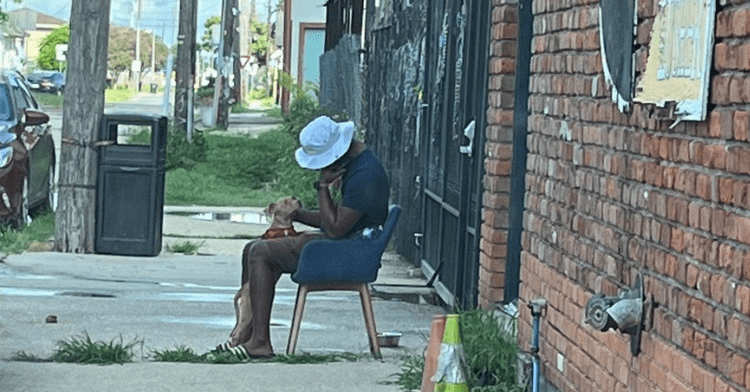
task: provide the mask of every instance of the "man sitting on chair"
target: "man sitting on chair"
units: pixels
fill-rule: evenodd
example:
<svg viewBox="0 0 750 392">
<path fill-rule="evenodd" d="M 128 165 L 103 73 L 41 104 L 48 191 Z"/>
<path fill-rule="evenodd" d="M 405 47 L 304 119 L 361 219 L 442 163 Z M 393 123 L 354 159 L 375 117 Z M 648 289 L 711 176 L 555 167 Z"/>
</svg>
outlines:
<svg viewBox="0 0 750 392">
<path fill-rule="evenodd" d="M 303 169 L 320 170 L 320 177 L 313 185 L 317 191 L 319 210 L 299 210 L 293 219 L 306 225 L 319 228 L 322 232 L 309 232 L 299 236 L 264 240 L 254 240 L 246 245 L 243 252 L 242 269 L 242 284 L 249 283 L 249 297 L 242 302 L 249 312 L 245 324 L 238 326 L 239 332 L 237 341 L 230 341 L 230 351 L 242 359 L 271 357 L 273 353 L 270 336 L 270 319 L 275 287 L 282 273 L 292 273 L 296 270 L 303 247 L 309 241 L 322 238 L 335 239 L 351 238 L 367 228 L 377 227 L 385 223 L 388 212 L 390 184 L 383 166 L 365 144 L 353 139 L 355 128 L 352 122 L 337 123 L 327 116 L 321 116 L 310 122 L 301 132 L 299 136 L 301 147 L 296 150 L 295 155 L 297 162 Z M 342 199 L 340 206 L 331 198 L 330 187 L 339 180 Z"/>
</svg>

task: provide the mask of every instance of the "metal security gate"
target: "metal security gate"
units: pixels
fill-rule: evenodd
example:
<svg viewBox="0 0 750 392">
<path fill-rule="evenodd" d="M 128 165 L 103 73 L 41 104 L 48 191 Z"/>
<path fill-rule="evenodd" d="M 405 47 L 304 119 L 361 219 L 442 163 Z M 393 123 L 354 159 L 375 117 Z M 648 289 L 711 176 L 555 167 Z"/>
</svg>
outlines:
<svg viewBox="0 0 750 392">
<path fill-rule="evenodd" d="M 424 176 L 422 269 L 428 277 L 436 277 L 434 284 L 439 294 L 448 304 L 466 309 L 476 306 L 478 293 L 479 245 L 483 188 L 482 184 L 487 104 L 487 85 L 491 8 L 490 0 L 431 0 L 427 7 L 427 31 L 425 53 L 424 119 L 421 123 L 426 163 Z"/>
</svg>

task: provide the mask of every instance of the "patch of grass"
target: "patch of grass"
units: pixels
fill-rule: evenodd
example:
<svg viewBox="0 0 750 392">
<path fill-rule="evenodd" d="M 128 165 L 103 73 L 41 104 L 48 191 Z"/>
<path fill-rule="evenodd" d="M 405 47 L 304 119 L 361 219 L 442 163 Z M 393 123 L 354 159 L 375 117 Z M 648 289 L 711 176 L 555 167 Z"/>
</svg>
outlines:
<svg viewBox="0 0 750 392">
<path fill-rule="evenodd" d="M 241 360 L 229 352 L 212 352 L 201 354 L 195 353 L 192 349 L 181 346 L 177 346 L 174 350 L 155 351 L 152 356 L 153 360 L 157 362 L 181 362 L 211 364 L 228 364 L 251 363 L 266 362 L 292 364 L 317 364 L 337 362 L 355 362 L 365 358 L 364 354 L 346 353 L 320 354 L 278 355 L 269 359 Z"/>
<path fill-rule="evenodd" d="M 130 363 L 134 361 L 135 356 L 134 351 L 135 346 L 143 346 L 143 341 L 135 340 L 129 343 L 123 343 L 122 336 L 107 343 L 99 341 L 92 341 L 88 334 L 78 337 L 74 336 L 66 340 L 61 340 L 57 342 L 57 351 L 49 358 L 42 358 L 28 354 L 23 351 L 15 353 L 10 359 L 14 361 L 31 362 L 51 362 L 106 365 Z"/>
<path fill-rule="evenodd" d="M 518 347 L 514 337 L 503 330 L 496 316 L 490 311 L 477 309 L 461 312 L 459 320 L 459 327 L 463 346 L 466 353 L 466 368 L 467 385 L 480 391 L 487 392 L 508 392 L 523 391 L 522 387 L 516 384 L 518 351 Z"/>
<path fill-rule="evenodd" d="M 133 352 L 133 348 L 138 345 L 142 345 L 143 341 L 133 341 L 129 343 L 123 343 L 122 335 L 118 342 L 114 339 L 108 343 L 92 341 L 90 335 L 86 334 L 82 337 L 71 337 L 70 339 L 57 342 L 57 351 L 52 357 L 53 362 L 76 363 L 87 365 L 103 365 L 122 364 L 132 362 L 135 357 Z"/>
<path fill-rule="evenodd" d="M 4 253 L 13 254 L 18 254 L 28 250 L 31 244 L 36 243 L 46 243 L 55 237 L 55 214 L 48 210 L 42 210 L 33 215 L 32 223 L 21 230 L 15 230 L 5 226 L 0 227 L 0 251 Z"/>
<path fill-rule="evenodd" d="M 172 244 L 168 244 L 166 247 L 167 251 L 174 253 L 182 253 L 187 255 L 191 255 L 197 253 L 198 249 L 203 245 L 203 242 L 199 243 L 195 243 L 191 241 L 179 241 Z"/>
<path fill-rule="evenodd" d="M 203 161 L 193 160 L 190 167 L 177 167 L 168 170 L 166 177 L 166 187 L 165 196 L 167 205 L 249 206 L 263 207 L 283 196 L 292 195 L 278 185 L 279 178 L 285 164 L 295 163 L 288 160 L 296 146 L 295 141 L 281 131 L 269 131 L 256 138 L 248 136 L 230 136 L 212 133 L 205 135 L 206 151 Z"/>
<path fill-rule="evenodd" d="M 133 362 L 135 355 L 133 350 L 137 345 L 142 345 L 143 341 L 133 341 L 129 343 L 124 343 L 121 336 L 117 342 L 115 338 L 108 343 L 99 341 L 93 342 L 87 333 L 82 337 L 72 337 L 67 340 L 62 340 L 57 343 L 57 351 L 52 358 L 54 362 L 107 365 L 114 364 L 121 364 Z"/>
<path fill-rule="evenodd" d="M 423 371 L 425 363 L 425 358 L 421 355 L 405 355 L 401 357 L 400 372 L 396 374 L 398 379 L 394 382 L 403 389 L 408 391 L 420 389 L 423 376 Z"/>
<path fill-rule="evenodd" d="M 24 351 L 20 351 L 13 354 L 10 358 L 11 361 L 26 362 L 50 362 L 53 360 L 50 358 L 45 359 L 34 355 L 28 354 Z"/>
<path fill-rule="evenodd" d="M 206 355 L 197 355 L 192 349 L 181 346 L 177 346 L 174 350 L 154 351 L 152 357 L 155 362 L 174 362 L 197 363 L 204 363 Z"/>
<path fill-rule="evenodd" d="M 122 102 L 130 100 L 135 94 L 135 91 L 130 89 L 124 88 L 118 88 L 114 89 L 105 89 L 105 102 Z"/>
<path fill-rule="evenodd" d="M 32 94 L 35 99 L 43 109 L 62 109 L 64 100 L 64 95 L 60 95 L 35 91 L 33 91 Z"/>
</svg>

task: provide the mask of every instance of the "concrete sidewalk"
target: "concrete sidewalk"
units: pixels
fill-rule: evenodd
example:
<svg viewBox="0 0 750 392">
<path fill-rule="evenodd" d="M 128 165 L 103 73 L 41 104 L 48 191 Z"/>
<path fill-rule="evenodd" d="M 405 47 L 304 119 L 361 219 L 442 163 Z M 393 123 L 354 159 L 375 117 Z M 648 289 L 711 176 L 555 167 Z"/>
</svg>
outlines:
<svg viewBox="0 0 750 392">
<path fill-rule="evenodd" d="M 427 343 L 432 317 L 444 309 L 428 304 L 433 291 L 424 287 L 426 281 L 414 266 L 390 252 L 385 255 L 378 280 L 373 286 L 376 324 L 380 332 L 399 332 L 403 334 L 398 348 L 381 348 L 384 359 L 377 362 L 370 357 L 359 300 L 355 293 L 329 292 L 309 295 L 297 351 L 317 353 L 346 352 L 362 354 L 362 359 L 356 362 L 303 365 L 268 363 L 225 365 L 158 363 L 151 360 L 152 353 L 186 346 L 201 355 L 226 340 L 234 322 L 232 297 L 239 283 L 241 249 L 248 239 L 233 239 L 236 235 L 253 236 L 260 234 L 268 225 L 259 219 L 260 208 L 166 207 L 165 211 L 163 244 L 180 241 L 202 242 L 198 255 L 171 254 L 165 250 L 156 257 L 140 257 L 42 252 L 7 256 L 0 265 L 0 389 L 4 391 L 231 391 L 398 391 L 398 386 L 388 383 L 396 380 L 402 355 L 408 353 L 421 354 Z M 80 337 L 85 333 L 96 341 L 142 342 L 136 352 L 136 364 L 105 366 L 15 362 L 8 359 L 18 351 L 44 358 L 51 356 L 59 340 Z M 296 287 L 287 275 L 277 285 L 272 318 L 272 342 L 277 355 L 285 352 Z M 45 324 L 47 315 L 57 315 L 58 324 Z"/>
</svg>

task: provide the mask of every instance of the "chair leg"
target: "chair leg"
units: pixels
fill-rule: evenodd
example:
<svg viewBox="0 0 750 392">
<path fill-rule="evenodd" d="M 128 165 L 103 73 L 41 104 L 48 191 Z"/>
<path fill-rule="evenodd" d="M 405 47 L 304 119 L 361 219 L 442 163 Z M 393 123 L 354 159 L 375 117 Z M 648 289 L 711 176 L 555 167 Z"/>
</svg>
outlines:
<svg viewBox="0 0 750 392">
<path fill-rule="evenodd" d="M 303 284 L 298 286 L 296 301 L 290 330 L 286 354 L 290 355 L 294 354 L 298 337 L 300 327 L 305 305 L 306 297 L 308 290 L 307 285 Z"/>
<path fill-rule="evenodd" d="M 360 295 L 366 327 L 369 339 L 370 347 L 371 352 L 374 358 L 380 360 L 382 357 L 377 339 L 377 333 L 374 316 L 369 287 L 365 282 L 358 288 Z"/>
</svg>

